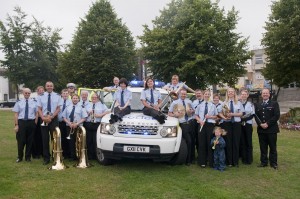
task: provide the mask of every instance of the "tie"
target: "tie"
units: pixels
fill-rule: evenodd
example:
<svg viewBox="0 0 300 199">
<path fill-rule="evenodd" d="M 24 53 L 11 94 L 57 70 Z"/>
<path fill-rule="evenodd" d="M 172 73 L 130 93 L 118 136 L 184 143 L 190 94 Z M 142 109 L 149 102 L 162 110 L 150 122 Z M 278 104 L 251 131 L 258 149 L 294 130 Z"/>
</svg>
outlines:
<svg viewBox="0 0 300 199">
<path fill-rule="evenodd" d="M 69 116 L 70 120 L 70 122 L 73 122 L 74 121 L 74 117 L 75 107 L 74 105 L 73 108 Z"/>
<path fill-rule="evenodd" d="M 85 108 L 85 101 L 83 101 L 82 106 L 82 108 Z"/>
<path fill-rule="evenodd" d="M 154 104 L 154 98 L 153 93 L 153 89 L 151 89 L 151 101 L 150 99 L 151 104 Z"/>
<path fill-rule="evenodd" d="M 267 104 L 265 100 L 263 103 L 263 107 L 266 107 Z"/>
<path fill-rule="evenodd" d="M 207 105 L 208 103 L 206 101 L 205 105 L 204 116 L 205 119 L 205 116 L 208 112 L 208 106 Z"/>
<path fill-rule="evenodd" d="M 95 104 L 93 104 L 93 109 L 92 107 L 93 111 L 95 108 Z"/>
<path fill-rule="evenodd" d="M 199 104 L 198 104 L 199 106 L 202 102 L 202 100 L 199 100 Z"/>
<path fill-rule="evenodd" d="M 233 101 L 230 101 L 230 112 L 233 113 L 234 113 L 234 110 Z M 231 117 L 231 122 L 234 122 L 234 117 Z"/>
<path fill-rule="evenodd" d="M 26 99 L 25 113 L 24 120 L 28 120 L 28 110 L 29 108 L 28 104 L 28 100 Z"/>
<path fill-rule="evenodd" d="M 66 98 L 64 101 L 62 112 L 65 110 L 66 104 Z"/>
<path fill-rule="evenodd" d="M 121 95 L 121 107 L 124 107 L 125 106 L 124 99 L 124 90 L 122 90 Z"/>
<path fill-rule="evenodd" d="M 243 107 L 245 108 L 247 102 L 245 102 L 244 104 L 243 102 Z"/>
<path fill-rule="evenodd" d="M 183 99 L 182 103 L 184 107 L 185 111 L 185 120 L 188 121 L 188 116 L 186 112 L 186 108 L 185 101 Z"/>
<path fill-rule="evenodd" d="M 47 110 L 49 112 L 51 112 L 51 95 L 49 92 L 48 97 Z"/>
</svg>

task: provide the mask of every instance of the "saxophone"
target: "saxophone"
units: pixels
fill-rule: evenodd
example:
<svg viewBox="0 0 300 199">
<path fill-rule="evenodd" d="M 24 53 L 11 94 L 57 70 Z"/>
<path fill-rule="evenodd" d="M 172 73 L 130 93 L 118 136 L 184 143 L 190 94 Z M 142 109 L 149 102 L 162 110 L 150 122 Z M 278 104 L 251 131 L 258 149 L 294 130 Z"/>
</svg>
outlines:
<svg viewBox="0 0 300 199">
<path fill-rule="evenodd" d="M 87 151 L 86 142 L 86 131 L 84 127 L 82 126 L 81 126 L 77 128 L 76 135 L 76 143 L 75 141 L 76 147 L 76 154 L 79 160 L 77 164 L 75 166 L 78 168 L 86 168 L 91 166 L 88 161 Z"/>
<path fill-rule="evenodd" d="M 61 139 L 61 133 L 59 128 L 57 127 L 56 127 L 53 133 L 53 152 L 54 164 L 48 169 L 53 170 L 62 170 L 66 168 L 68 168 L 64 165 L 63 160 L 62 154 Z"/>
</svg>

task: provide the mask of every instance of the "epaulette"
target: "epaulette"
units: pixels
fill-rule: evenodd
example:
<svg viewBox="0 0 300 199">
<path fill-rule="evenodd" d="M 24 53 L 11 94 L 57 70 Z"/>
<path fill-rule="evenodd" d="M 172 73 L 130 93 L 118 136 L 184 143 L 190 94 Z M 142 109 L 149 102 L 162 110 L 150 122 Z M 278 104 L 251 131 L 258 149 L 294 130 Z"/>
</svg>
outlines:
<svg viewBox="0 0 300 199">
<path fill-rule="evenodd" d="M 34 98 L 33 97 L 33 101 L 37 102 L 38 101 Z"/>
</svg>

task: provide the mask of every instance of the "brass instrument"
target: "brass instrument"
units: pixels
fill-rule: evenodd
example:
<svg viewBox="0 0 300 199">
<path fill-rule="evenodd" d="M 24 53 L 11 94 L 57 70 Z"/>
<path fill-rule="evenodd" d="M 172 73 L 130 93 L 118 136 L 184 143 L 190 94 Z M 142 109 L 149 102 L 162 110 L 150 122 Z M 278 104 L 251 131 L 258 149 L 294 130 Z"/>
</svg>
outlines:
<svg viewBox="0 0 300 199">
<path fill-rule="evenodd" d="M 219 139 L 219 137 L 218 137 L 214 140 L 213 144 L 212 149 L 215 150 L 217 143 Z"/>
<path fill-rule="evenodd" d="M 87 150 L 86 143 L 86 131 L 84 127 L 82 126 L 81 126 L 77 128 L 76 133 L 76 143 L 75 141 L 76 147 L 76 156 L 78 157 L 79 161 L 75 166 L 78 168 L 86 168 L 91 166 L 88 162 Z"/>
<path fill-rule="evenodd" d="M 48 169 L 53 170 L 62 170 L 66 168 L 68 168 L 64 165 L 63 160 L 62 154 L 61 139 L 61 133 L 59 128 L 57 127 L 56 127 L 53 133 L 53 142 L 52 140 L 53 146 L 53 152 L 54 164 Z"/>
<path fill-rule="evenodd" d="M 248 117 L 252 115 L 252 112 L 246 114 L 242 116 L 241 115 L 241 119 L 247 118 Z M 242 123 L 242 126 L 245 126 L 247 121 L 242 121 L 241 125 Z"/>
<path fill-rule="evenodd" d="M 71 135 L 73 135 L 78 127 L 76 128 L 74 128 L 70 127 L 70 131 L 68 136 L 65 138 L 69 140 L 71 139 Z M 77 121 L 75 121 L 70 124 L 78 123 L 77 122 Z"/>
<path fill-rule="evenodd" d="M 178 113 L 178 119 L 183 118 L 185 115 L 185 111 L 186 113 L 185 107 L 181 104 L 175 104 L 174 107 L 173 111 L 174 115 L 176 113 Z"/>
<path fill-rule="evenodd" d="M 222 112 L 225 118 L 229 119 L 230 118 L 229 115 L 230 111 L 231 113 L 230 109 L 226 103 L 225 102 L 222 108 Z"/>
<path fill-rule="evenodd" d="M 179 97 L 179 93 L 182 88 L 185 84 L 185 82 L 181 83 L 181 84 L 176 91 L 172 91 L 169 93 L 169 97 L 170 96 L 172 100 L 177 100 Z"/>
</svg>

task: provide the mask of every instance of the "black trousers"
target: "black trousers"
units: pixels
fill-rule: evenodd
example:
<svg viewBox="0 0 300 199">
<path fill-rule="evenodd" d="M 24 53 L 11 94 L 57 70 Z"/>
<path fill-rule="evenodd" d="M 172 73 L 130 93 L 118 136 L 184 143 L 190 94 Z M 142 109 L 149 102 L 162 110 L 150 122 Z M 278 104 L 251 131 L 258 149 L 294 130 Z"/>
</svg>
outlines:
<svg viewBox="0 0 300 199">
<path fill-rule="evenodd" d="M 129 106 L 128 105 L 125 109 L 121 110 L 120 111 L 119 107 L 115 107 L 114 110 L 114 114 L 121 118 L 125 115 L 132 113 L 131 112 L 131 107 Z"/>
<path fill-rule="evenodd" d="M 186 158 L 186 163 L 192 163 L 191 153 L 192 147 L 192 139 L 193 129 L 191 128 L 191 124 L 190 122 L 188 123 L 180 123 L 180 126 L 182 130 L 182 136 L 185 140 L 187 145 L 188 151 L 187 160 Z"/>
<path fill-rule="evenodd" d="M 62 122 L 59 122 L 59 126 L 61 133 L 61 144 L 63 152 L 61 153 L 63 153 L 63 157 L 65 158 L 69 158 L 70 156 L 69 145 L 69 141 L 66 137 L 68 136 L 67 128 L 66 127 L 66 123 L 64 121 L 60 121 Z"/>
<path fill-rule="evenodd" d="M 24 153 L 24 148 L 26 144 L 25 155 L 25 159 L 30 159 L 31 157 L 32 152 L 32 148 L 34 132 L 36 127 L 35 122 L 34 120 L 21 120 L 19 119 L 18 121 L 19 129 L 16 135 L 18 148 L 18 157 L 19 159 L 23 159 Z"/>
<path fill-rule="evenodd" d="M 223 122 L 222 124 L 223 128 L 227 131 L 226 137 L 225 135 L 224 137 L 226 144 L 225 152 L 226 154 L 226 163 L 229 165 L 237 166 L 239 162 L 239 151 L 241 132 L 241 122 Z"/>
<path fill-rule="evenodd" d="M 196 119 L 193 119 L 192 121 L 191 119 L 192 125 L 191 127 L 193 131 L 192 142 L 192 152 L 191 150 L 192 161 L 194 161 L 196 157 L 195 150 L 196 149 L 199 156 L 198 145 L 198 138 L 199 126 L 199 122 L 198 124 Z"/>
<path fill-rule="evenodd" d="M 51 142 L 53 139 L 53 132 L 55 129 L 55 128 L 59 126 L 57 117 L 56 117 L 46 126 L 41 126 L 42 137 L 43 149 L 43 155 L 44 161 L 50 161 L 50 151 L 49 146 L 50 136 L 51 138 Z"/>
<path fill-rule="evenodd" d="M 246 123 L 244 127 L 242 124 L 241 129 L 241 136 L 240 145 L 241 149 L 240 150 L 241 152 L 242 162 L 246 164 L 251 164 L 253 161 L 253 150 L 252 137 L 253 129 L 252 124 L 248 124 Z"/>
<path fill-rule="evenodd" d="M 268 165 L 268 147 L 270 148 L 269 157 L 269 161 L 271 166 L 277 166 L 277 133 L 259 133 L 258 135 L 259 139 L 260 149 L 261 154 L 260 158 L 261 164 L 266 165 Z"/>
<path fill-rule="evenodd" d="M 97 130 L 100 124 L 100 122 L 94 123 L 90 122 L 86 122 L 85 129 L 86 127 L 86 143 L 87 149 L 88 159 L 96 159 L 96 151 L 97 145 L 96 141 Z"/>
<path fill-rule="evenodd" d="M 213 130 L 215 126 L 214 123 L 210 123 L 206 122 L 203 127 L 201 131 L 201 132 L 198 133 L 198 144 L 199 148 L 198 151 L 198 164 L 201 165 L 207 165 L 207 161 L 210 167 L 213 167 L 213 151 L 210 143 L 212 138 L 213 138 Z"/>
<path fill-rule="evenodd" d="M 33 140 L 32 153 L 33 158 L 38 158 L 43 155 L 43 148 L 42 141 L 41 126 L 40 126 L 42 122 L 41 118 L 39 116 L 38 119 L 35 131 Z"/>
<path fill-rule="evenodd" d="M 69 141 L 69 147 L 68 149 L 70 153 L 70 159 L 75 160 L 77 160 L 76 151 L 76 139 L 77 135 L 76 128 L 73 132 L 75 133 L 71 134 L 70 133 L 70 130 L 72 129 L 68 126 L 66 126 L 68 136 L 69 134 L 70 134 L 70 138 L 68 141 Z"/>
</svg>

